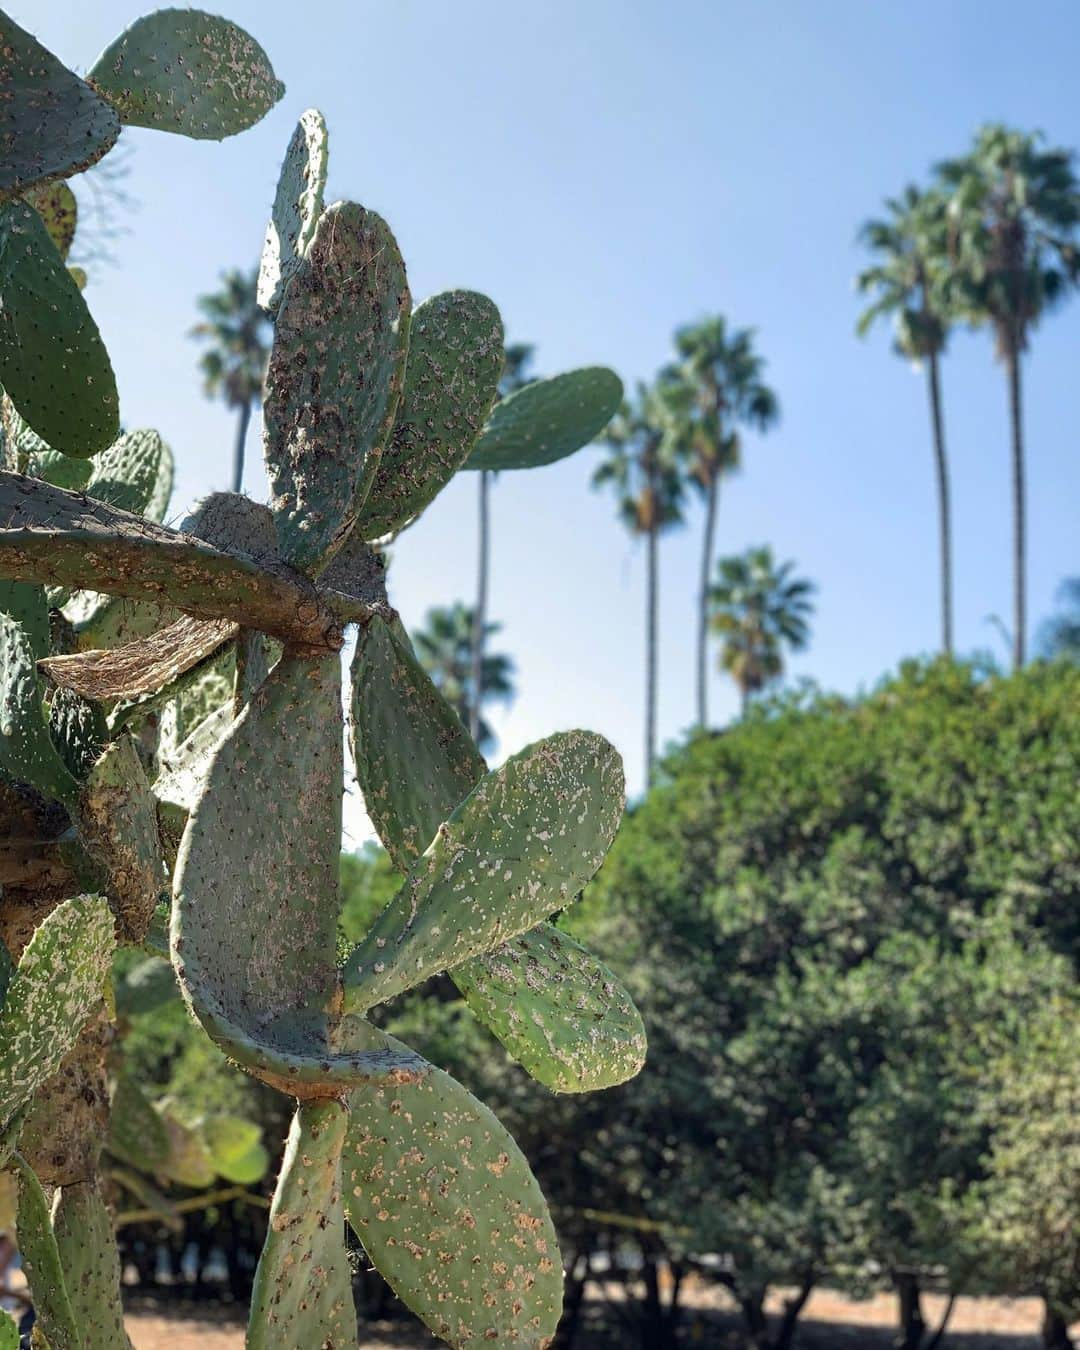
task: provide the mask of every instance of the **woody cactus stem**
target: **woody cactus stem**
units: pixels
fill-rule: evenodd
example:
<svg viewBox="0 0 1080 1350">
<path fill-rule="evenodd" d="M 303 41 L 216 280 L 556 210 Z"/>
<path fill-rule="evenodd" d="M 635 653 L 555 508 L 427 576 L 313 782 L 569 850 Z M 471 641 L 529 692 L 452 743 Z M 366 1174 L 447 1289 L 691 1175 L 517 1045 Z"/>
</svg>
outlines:
<svg viewBox="0 0 1080 1350">
<path fill-rule="evenodd" d="M 500 1123 L 453 1078 L 366 1020 L 375 1005 L 446 970 L 477 1017 L 530 1074 L 559 1092 L 607 1087 L 637 1072 L 646 1049 L 640 1019 L 614 975 L 548 921 L 575 899 L 602 861 L 623 812 L 622 764 L 602 737 L 576 730 L 540 740 L 491 773 L 465 729 L 420 668 L 387 597 L 377 542 L 413 521 L 461 467 L 512 469 L 548 463 L 588 443 L 618 404 L 618 377 L 592 368 L 546 381 L 492 408 L 504 347 L 497 308 L 477 293 L 451 290 L 413 309 L 403 262 L 387 223 L 356 203 L 323 204 L 327 129 L 317 111 L 305 112 L 287 150 L 264 247 L 259 300 L 277 322 L 264 408 L 270 507 L 215 493 L 175 531 L 164 526 L 172 459 L 154 431 L 116 437 L 106 354 L 85 307 L 64 280 L 62 194 L 23 195 L 80 170 L 110 147 L 120 121 L 207 139 L 235 133 L 260 118 L 281 92 L 263 49 L 229 22 L 191 10 L 161 12 L 134 23 L 80 81 L 0 13 L 0 80 L 11 96 L 8 166 L 0 175 L 0 314 L 23 313 L 35 292 L 57 297 L 44 339 L 0 323 L 0 464 L 0 800 L 9 824 L 0 828 L 0 1162 L 19 1178 L 19 1239 L 42 1331 L 61 1350 L 113 1350 L 124 1345 L 116 1252 L 97 1161 L 102 1150 L 161 1169 L 186 1136 L 178 1123 L 159 1118 L 129 1075 L 109 1086 L 105 1060 L 113 1029 L 102 991 L 114 943 L 140 943 L 167 898 L 173 972 L 190 1009 L 235 1065 L 299 1101 L 256 1280 L 247 1345 L 264 1350 L 357 1346 L 345 1222 L 402 1299 L 450 1346 L 549 1345 L 560 1315 L 562 1274 L 557 1235 L 530 1166 Z M 349 623 L 360 627 L 348 701 L 358 774 L 368 810 L 405 881 L 346 960 L 337 952 L 343 751 L 340 649 Z M 188 1162 L 168 1173 L 191 1186 L 208 1180 Z M 33 247 L 5 250 L 17 227 Z M 59 1188 L 50 1216 L 41 1183 Z"/>
</svg>

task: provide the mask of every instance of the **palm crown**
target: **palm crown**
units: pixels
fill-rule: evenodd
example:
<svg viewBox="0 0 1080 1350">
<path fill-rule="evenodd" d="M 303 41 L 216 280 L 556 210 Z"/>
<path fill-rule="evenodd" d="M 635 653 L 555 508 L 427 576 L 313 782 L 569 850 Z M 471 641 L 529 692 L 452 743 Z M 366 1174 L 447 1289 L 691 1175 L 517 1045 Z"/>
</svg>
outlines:
<svg viewBox="0 0 1080 1350">
<path fill-rule="evenodd" d="M 260 401 L 262 386 L 269 350 L 269 320 L 256 301 L 257 269 L 248 273 L 233 268 L 222 274 L 220 290 L 199 297 L 197 305 L 205 318 L 190 331 L 192 336 L 206 341 L 208 345 L 199 360 L 206 393 L 212 397 L 222 396 L 229 407 L 237 408 Z"/>
<path fill-rule="evenodd" d="M 676 385 L 659 382 L 652 388 L 639 381 L 634 399 L 625 402 L 599 440 L 610 452 L 592 473 L 592 486 L 611 489 L 616 495 L 620 519 L 633 534 L 657 533 L 681 523 L 684 489 L 678 466 L 679 441 L 685 430 L 685 421 L 679 414 L 685 409 L 684 394 Z"/>
<path fill-rule="evenodd" d="M 424 627 L 414 632 L 412 638 L 419 659 L 447 701 L 452 705 L 464 724 L 468 726 L 474 702 L 473 655 L 474 629 L 474 613 L 472 608 L 459 601 L 451 606 L 431 608 L 427 614 Z M 512 702 L 516 694 L 513 659 L 505 654 L 487 653 L 482 657 L 481 682 L 481 704 L 490 701 Z M 493 748 L 496 738 L 491 726 L 481 716 L 477 744 L 486 753 Z M 484 641 L 500 631 L 501 624 L 487 621 L 483 626 Z"/>
</svg>

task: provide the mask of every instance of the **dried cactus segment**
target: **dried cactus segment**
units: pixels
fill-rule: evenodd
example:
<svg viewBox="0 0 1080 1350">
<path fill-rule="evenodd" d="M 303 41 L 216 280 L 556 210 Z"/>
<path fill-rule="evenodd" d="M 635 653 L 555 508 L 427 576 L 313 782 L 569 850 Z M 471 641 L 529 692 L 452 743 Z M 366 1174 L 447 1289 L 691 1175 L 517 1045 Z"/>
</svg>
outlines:
<svg viewBox="0 0 1080 1350">
<path fill-rule="evenodd" d="M 155 800 L 133 740 L 126 732 L 111 743 L 93 767 L 81 791 L 76 812 L 81 844 L 104 873 L 103 887 L 113 907 L 120 935 L 125 941 L 137 944 L 144 938 L 155 908 L 167 889 Z"/>
<path fill-rule="evenodd" d="M 463 724 L 417 660 L 401 626 L 374 619 L 359 632 L 352 667 L 350 734 L 357 777 L 368 813 L 396 868 L 406 872 L 429 846 L 441 825 L 485 775 L 486 765 Z"/>
<path fill-rule="evenodd" d="M 80 1350 L 131 1350 L 131 1344 L 124 1330 L 120 1292 L 120 1263 L 110 1215 L 96 1179 L 63 1186 L 54 1200 L 52 1219 L 57 1247 L 80 1337 Z"/>
<path fill-rule="evenodd" d="M 86 780 L 105 747 L 108 737 L 108 726 L 100 705 L 89 700 L 73 690 L 60 688 L 54 693 L 49 706 L 48 726 L 53 743 L 66 767 L 76 781 L 81 783 Z"/>
<path fill-rule="evenodd" d="M 32 637 L 33 629 L 22 624 L 8 614 L 0 613 L 0 777 L 10 782 L 29 784 L 50 799 L 72 802 L 77 794 L 77 783 L 58 752 L 49 732 L 41 682 L 36 667 L 36 648 Z"/>
<path fill-rule="evenodd" d="M 85 490 L 88 495 L 118 509 L 144 516 L 159 523 L 165 516 L 173 486 L 174 464 L 172 452 L 155 429 L 139 429 L 123 434 L 95 460 Z"/>
<path fill-rule="evenodd" d="M 63 901 L 39 925 L 19 961 L 0 1014 L 0 1120 L 5 1122 L 56 1070 L 75 1041 L 82 1026 L 98 1002 L 114 946 L 113 921 L 108 906 L 100 896 L 83 895 Z"/>
<path fill-rule="evenodd" d="M 643 1022 L 628 993 L 613 974 L 577 942 L 549 924 L 543 924 L 494 951 L 456 968 L 451 975 L 473 1012 L 532 1077 L 557 1092 L 585 1092 L 614 1086 L 634 1076 L 644 1064 L 647 1043 Z"/>
<path fill-rule="evenodd" d="M 16 1154 L 10 1163 L 18 1179 L 18 1209 L 17 1226 L 19 1251 L 33 1298 L 37 1322 L 50 1350 L 83 1350 L 83 1343 L 70 1299 L 47 1201 L 39 1181 L 25 1160 Z"/>
<path fill-rule="evenodd" d="M 0 10 L 0 96 L 5 108 L 3 129 L 0 133 L 0 201 L 22 193 L 32 186 L 82 171 L 102 157 L 114 145 L 121 127 L 114 109 L 8 16 Z"/>
<path fill-rule="evenodd" d="M 348 1109 L 339 1101 L 301 1104 L 294 1117 L 270 1213 L 269 1230 L 256 1272 L 246 1350 L 294 1350 L 301 1346 L 347 1348 L 357 1346 L 357 1328 L 348 1258 L 345 1250 L 342 1199 L 342 1154 L 349 1118 Z"/>
<path fill-rule="evenodd" d="M 593 442 L 619 408 L 623 394 L 622 382 L 614 372 L 603 367 L 587 367 L 526 385 L 496 404 L 482 433 L 464 467 L 474 470 L 500 470 L 534 468 L 554 462 Z"/>
<path fill-rule="evenodd" d="M 443 824 L 429 849 L 411 868 L 401 888 L 348 959 L 344 973 L 347 1009 L 360 1012 L 440 972 L 496 948 L 573 901 L 598 868 L 617 830 L 624 802 L 624 780 L 620 756 L 604 738 L 588 731 L 558 733 L 523 750 L 482 781 Z"/>
<path fill-rule="evenodd" d="M 315 231 L 322 210 L 328 159 L 328 132 L 322 115 L 317 109 L 308 109 L 301 116 L 290 140 L 281 169 L 261 257 L 257 289 L 257 303 L 272 316 L 277 311 L 285 285 L 297 270 Z"/>
<path fill-rule="evenodd" d="M 328 600 L 289 567 L 259 563 L 87 498 L 16 473 L 0 471 L 0 577 L 80 588 L 92 585 L 115 595 L 173 605 L 178 610 L 203 619 L 228 618 L 244 623 L 301 648 L 339 651 L 343 641 L 342 623 L 367 616 L 367 607 L 334 594 Z"/>
<path fill-rule="evenodd" d="M 61 181 L 35 185 L 23 197 L 40 214 L 48 233 L 62 259 L 66 260 L 75 236 L 78 217 L 78 208 L 75 196 L 68 184 Z"/>
<path fill-rule="evenodd" d="M 374 1264 L 399 1297 L 452 1347 L 477 1347 L 488 1344 L 540 1347 L 549 1344 L 561 1313 L 563 1273 L 558 1240 L 544 1198 L 523 1154 L 492 1112 L 445 1072 L 434 1067 L 420 1082 L 354 1092 L 344 1160 L 343 1188 L 346 1217 Z M 356 1046 L 397 1045 L 393 1038 L 356 1019 L 348 1022 Z"/>
<path fill-rule="evenodd" d="M 383 451 L 370 492 L 358 519 L 356 529 L 364 539 L 374 539 L 396 530 L 424 510 L 464 463 L 493 405 L 504 359 L 502 320 L 494 303 L 477 292 L 457 290 L 434 296 L 417 307 L 412 317 L 404 388 L 391 435 Z"/>
<path fill-rule="evenodd" d="M 284 94 L 284 86 L 276 77 L 265 51 L 250 35 L 231 21 L 192 9 L 164 9 L 138 19 L 103 51 L 88 74 L 88 83 L 115 108 L 124 124 L 177 133 L 196 139 L 221 140 L 255 125 Z"/>
<path fill-rule="evenodd" d="M 0 382 L 22 418 L 51 448 L 82 459 L 107 448 L 118 432 L 118 401 L 115 378 L 105 346 L 80 291 L 64 265 L 38 213 L 25 202 L 16 201 L 0 207 L 0 287 L 5 301 L 0 312 Z"/>
<path fill-rule="evenodd" d="M 264 443 L 273 508 L 283 555 L 304 571 L 317 574 L 348 536 L 374 475 L 380 452 L 390 434 L 403 382 L 409 330 L 410 300 L 404 265 L 390 229 L 378 215 L 352 203 L 337 203 L 323 212 L 304 258 L 286 287 L 279 309 L 264 396 Z"/>
</svg>

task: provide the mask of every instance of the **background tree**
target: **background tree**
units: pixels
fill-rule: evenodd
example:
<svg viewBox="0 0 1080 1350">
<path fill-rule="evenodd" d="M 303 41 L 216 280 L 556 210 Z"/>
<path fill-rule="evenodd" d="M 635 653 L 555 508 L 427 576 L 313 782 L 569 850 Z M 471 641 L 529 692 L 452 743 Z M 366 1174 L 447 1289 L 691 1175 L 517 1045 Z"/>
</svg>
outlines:
<svg viewBox="0 0 1080 1350">
<path fill-rule="evenodd" d="M 419 659 L 445 697 L 466 725 L 474 723 L 478 726 L 477 744 L 485 754 L 494 747 L 496 738 L 490 726 L 480 714 L 484 704 L 497 701 L 509 704 L 516 697 L 513 658 L 501 653 L 485 654 L 482 659 L 479 682 L 475 684 L 474 635 L 476 630 L 474 611 L 459 601 L 451 606 L 433 608 L 428 611 L 424 626 L 411 635 Z M 483 627 L 483 636 L 486 640 L 501 630 L 501 624 L 488 622 Z"/>
<path fill-rule="evenodd" d="M 658 544 L 660 533 L 682 523 L 684 490 L 675 450 L 683 404 L 678 386 L 660 381 L 650 387 L 639 381 L 634 398 L 626 403 L 599 439 L 610 451 L 591 476 L 594 488 L 608 488 L 615 494 L 619 518 L 632 534 L 646 539 L 645 761 L 647 782 L 651 781 L 656 747 L 656 713 L 658 634 Z"/>
<path fill-rule="evenodd" d="M 794 563 L 789 561 L 777 566 L 768 545 L 719 560 L 716 580 L 709 592 L 710 628 L 721 639 L 720 666 L 732 676 L 739 688 L 744 716 L 751 697 L 782 676 L 785 651 L 802 651 L 809 640 L 809 619 L 813 612 L 814 583 L 793 575 Z"/>
<path fill-rule="evenodd" d="M 478 692 L 472 703 L 469 718 L 465 719 L 473 739 L 480 743 L 480 711 L 485 689 L 484 653 L 489 582 L 490 552 L 490 491 L 495 476 L 494 471 L 484 470 L 479 473 L 478 524 L 478 557 L 476 602 L 473 611 L 472 658 L 471 687 Z M 529 372 L 534 356 L 534 345 L 525 343 L 510 343 L 505 348 L 504 369 L 498 388 L 498 397 L 503 398 L 536 379 Z"/>
<path fill-rule="evenodd" d="M 190 335 L 208 344 L 199 361 L 206 394 L 212 398 L 221 397 L 228 407 L 237 410 L 238 422 L 233 461 L 232 491 L 241 492 L 246 437 L 253 408 L 260 403 L 272 332 L 271 323 L 256 301 L 257 268 L 246 273 L 234 268 L 222 274 L 220 289 L 197 298 L 197 306 L 205 318 L 191 330 Z"/>
<path fill-rule="evenodd" d="M 720 477 L 739 466 L 740 442 L 736 428 L 747 426 L 764 433 L 777 422 L 780 408 L 775 394 L 763 381 L 764 360 L 753 350 L 754 330 L 729 328 L 724 317 L 717 315 L 679 329 L 674 336 L 679 361 L 674 373 L 687 383 L 693 395 L 685 434 L 681 439 L 689 483 L 703 498 L 705 507 L 700 574 L 696 660 L 697 725 L 707 725 L 707 646 L 709 590 L 713 566 Z"/>
<path fill-rule="evenodd" d="M 1080 662 L 1080 576 L 1063 579 L 1058 589 L 1057 598 L 1061 608 L 1059 613 L 1053 616 L 1046 622 L 1040 635 L 1040 653 L 1051 660 L 1058 657 Z"/>
<path fill-rule="evenodd" d="M 1080 279 L 1080 185 L 1073 170 L 1073 153 L 1062 149 L 1042 150 L 1042 136 L 1019 132 L 998 124 L 983 126 L 969 155 L 941 163 L 938 175 L 952 193 L 949 208 L 953 238 L 952 253 L 964 314 L 974 323 L 988 323 L 994 332 L 996 353 L 1005 366 L 1008 383 L 1011 436 L 1014 595 L 1013 654 L 1016 666 L 1024 662 L 1026 647 L 1026 507 L 1021 373 L 1021 357 L 1028 347 L 1031 331 L 1045 312 L 1067 295 Z"/>
<path fill-rule="evenodd" d="M 874 298 L 858 320 L 857 331 L 862 337 L 879 318 L 889 317 L 893 320 L 896 351 L 917 365 L 925 364 L 928 380 L 932 437 L 937 482 L 941 589 L 942 651 L 953 654 L 951 527 L 949 480 L 944 431 L 939 361 L 946 345 L 950 324 L 949 292 L 951 277 L 947 256 L 946 196 L 938 191 L 923 191 L 909 184 L 901 198 L 886 199 L 887 217 L 866 222 L 860 232 L 860 239 L 879 260 L 859 274 L 856 284 L 860 293 Z"/>
</svg>

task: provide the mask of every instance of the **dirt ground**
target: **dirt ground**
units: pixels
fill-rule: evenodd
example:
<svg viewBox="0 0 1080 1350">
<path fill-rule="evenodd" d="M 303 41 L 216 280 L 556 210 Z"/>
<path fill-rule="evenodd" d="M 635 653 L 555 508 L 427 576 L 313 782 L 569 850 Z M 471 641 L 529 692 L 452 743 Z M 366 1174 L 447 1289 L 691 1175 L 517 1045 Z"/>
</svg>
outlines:
<svg viewBox="0 0 1080 1350">
<path fill-rule="evenodd" d="M 892 1343 L 896 1301 L 886 1293 L 864 1302 L 854 1302 L 826 1289 L 814 1292 L 802 1317 L 799 1344 L 806 1350 L 886 1350 Z M 234 1309 L 188 1308 L 158 1308 L 142 1302 L 131 1307 L 126 1324 L 136 1350 L 243 1350 L 243 1328 Z M 1032 1299 L 960 1299 L 954 1309 L 942 1350 L 1039 1350 L 1040 1302 Z M 722 1291 L 701 1287 L 689 1290 L 682 1338 L 686 1345 L 707 1350 L 727 1350 L 741 1345 L 736 1321 Z M 441 1344 L 418 1326 L 398 1322 L 364 1325 L 360 1342 L 365 1350 L 428 1350 Z M 582 1350 L 629 1344 L 626 1330 L 606 1310 L 597 1290 L 592 1291 L 585 1331 L 580 1340 Z M 930 1295 L 923 1300 L 927 1323 L 935 1327 L 944 1307 L 942 1300 Z M 778 1291 L 772 1306 L 779 1308 L 783 1291 Z"/>
</svg>

